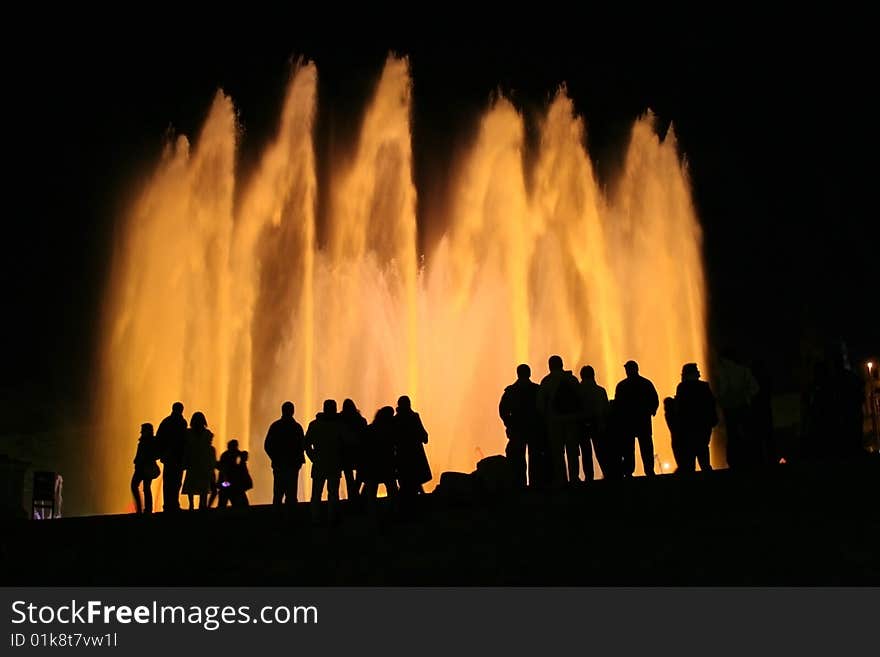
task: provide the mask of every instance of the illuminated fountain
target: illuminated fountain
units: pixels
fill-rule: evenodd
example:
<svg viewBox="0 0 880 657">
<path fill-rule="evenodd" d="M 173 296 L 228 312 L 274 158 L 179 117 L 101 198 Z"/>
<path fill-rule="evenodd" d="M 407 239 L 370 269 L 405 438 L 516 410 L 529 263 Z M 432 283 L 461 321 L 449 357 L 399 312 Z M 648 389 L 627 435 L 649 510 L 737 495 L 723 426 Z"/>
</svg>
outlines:
<svg viewBox="0 0 880 657">
<path fill-rule="evenodd" d="M 502 452 L 506 440 L 497 412 L 498 399 L 520 361 L 530 362 L 536 381 L 544 375 L 548 356 L 558 352 L 572 370 L 591 363 L 611 396 L 625 360 L 635 358 L 663 396 L 673 394 L 682 363 L 697 360 L 706 371 L 705 300 L 700 230 L 673 135 L 658 139 L 650 115 L 635 122 L 621 175 L 607 194 L 599 190 L 585 146 L 584 123 L 561 88 L 540 121 L 538 152 L 528 172 L 524 164 L 525 127 L 522 115 L 502 96 L 483 115 L 474 141 L 457 164 L 443 233 L 422 254 L 417 252 L 417 191 L 412 180 L 411 87 L 407 60 L 389 56 L 346 162 L 336 164 L 329 179 L 326 235 L 319 244 L 316 233 L 317 178 L 312 134 L 317 104 L 317 69 L 312 63 L 297 66 L 291 78 L 276 135 L 249 180 L 239 180 L 235 171 L 238 130 L 231 100 L 219 92 L 194 146 L 182 137 L 170 145 L 133 206 L 118 240 L 105 306 L 95 459 L 103 464 L 97 512 L 116 512 L 128 509 L 128 480 L 138 427 L 144 421 L 160 422 L 176 399 L 206 414 L 219 452 L 233 436 L 252 452 L 253 502 L 269 501 L 272 477 L 261 445 L 267 428 L 286 398 L 296 402 L 298 419 L 305 427 L 324 398 L 354 398 L 369 420 L 377 408 L 409 393 L 429 432 L 428 453 L 436 479 L 443 470 L 471 471 L 480 456 Z M 655 418 L 655 443 L 662 461 L 673 461 L 664 423 Z"/>
</svg>

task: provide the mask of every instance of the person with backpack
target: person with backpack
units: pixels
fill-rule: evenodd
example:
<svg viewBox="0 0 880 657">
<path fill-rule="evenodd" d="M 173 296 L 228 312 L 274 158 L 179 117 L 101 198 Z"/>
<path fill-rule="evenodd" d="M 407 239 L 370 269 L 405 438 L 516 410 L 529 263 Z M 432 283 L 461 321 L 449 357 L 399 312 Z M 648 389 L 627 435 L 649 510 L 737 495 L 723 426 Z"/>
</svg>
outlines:
<svg viewBox="0 0 880 657">
<path fill-rule="evenodd" d="M 570 370 L 564 370 L 562 357 L 553 354 L 548 361 L 549 373 L 541 380 L 536 398 L 537 408 L 547 429 L 548 445 L 551 474 L 551 485 L 556 489 L 579 481 L 579 429 L 583 411 L 578 380 Z M 566 458 L 568 466 L 566 475 Z"/>
</svg>

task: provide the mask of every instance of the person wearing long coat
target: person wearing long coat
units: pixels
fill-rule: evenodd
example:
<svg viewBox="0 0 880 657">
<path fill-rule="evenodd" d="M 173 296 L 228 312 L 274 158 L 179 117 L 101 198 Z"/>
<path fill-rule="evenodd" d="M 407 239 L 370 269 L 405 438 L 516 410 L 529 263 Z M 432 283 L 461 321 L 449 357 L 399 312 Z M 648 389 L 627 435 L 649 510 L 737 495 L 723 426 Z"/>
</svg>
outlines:
<svg viewBox="0 0 880 657">
<path fill-rule="evenodd" d="M 418 413 L 413 411 L 409 397 L 403 396 L 398 399 L 397 411 L 394 418 L 395 426 L 395 449 L 397 476 L 399 482 L 401 494 L 409 496 L 423 492 L 422 485 L 432 480 L 432 472 L 423 446 L 428 443 L 428 434 L 423 425 Z"/>
<path fill-rule="evenodd" d="M 315 419 L 310 422 L 305 435 L 305 451 L 312 464 L 311 475 L 312 481 L 311 506 L 313 518 L 317 521 L 320 511 L 320 503 L 325 485 L 327 490 L 329 523 L 334 523 L 339 499 L 339 487 L 342 470 L 342 453 L 347 431 L 346 426 L 339 416 L 335 399 L 324 400 L 322 412 L 317 413 Z"/>
<path fill-rule="evenodd" d="M 389 498 L 397 493 L 395 466 L 394 462 L 395 454 L 395 430 L 394 409 L 388 405 L 378 410 L 373 422 L 369 425 L 365 431 L 358 478 L 364 485 L 363 496 L 369 503 L 376 498 L 379 484 L 384 484 Z"/>
<path fill-rule="evenodd" d="M 199 496 L 199 509 L 207 508 L 205 501 L 215 487 L 214 472 L 217 462 L 216 451 L 212 444 L 213 434 L 207 427 L 207 422 L 203 413 L 197 412 L 192 416 L 187 434 L 184 457 L 184 463 L 186 474 L 183 486 L 183 493 L 187 495 L 189 500 L 189 509 L 192 510 L 194 505 L 194 496 Z"/>
</svg>

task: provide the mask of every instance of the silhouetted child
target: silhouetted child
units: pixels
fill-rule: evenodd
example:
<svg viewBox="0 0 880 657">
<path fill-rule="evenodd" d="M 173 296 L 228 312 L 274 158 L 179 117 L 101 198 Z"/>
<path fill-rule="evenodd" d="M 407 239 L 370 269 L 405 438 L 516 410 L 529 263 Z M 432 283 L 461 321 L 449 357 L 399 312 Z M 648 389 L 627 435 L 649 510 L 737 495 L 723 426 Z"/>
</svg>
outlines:
<svg viewBox="0 0 880 657">
<path fill-rule="evenodd" d="M 242 506 L 249 506 L 249 501 L 247 497 L 247 491 L 253 488 L 253 482 L 247 464 L 249 455 L 247 451 L 240 451 L 238 457 L 238 461 L 233 467 L 231 475 L 230 498 L 233 507 Z"/>
<path fill-rule="evenodd" d="M 218 508 L 224 508 L 228 503 L 232 503 L 231 490 L 234 478 L 234 472 L 241 454 L 238 441 L 235 438 L 227 442 L 227 450 L 222 453 L 217 463 L 218 477 L 217 476 Z M 212 503 L 214 495 L 212 495 Z"/>
<path fill-rule="evenodd" d="M 152 514 L 152 499 L 151 484 L 152 480 L 158 477 L 160 473 L 156 461 L 158 457 L 153 431 L 153 425 L 145 422 L 142 426 L 134 462 L 134 472 L 131 482 L 131 488 L 135 503 L 136 513 Z M 143 483 L 143 507 L 141 503 L 140 488 Z"/>
</svg>

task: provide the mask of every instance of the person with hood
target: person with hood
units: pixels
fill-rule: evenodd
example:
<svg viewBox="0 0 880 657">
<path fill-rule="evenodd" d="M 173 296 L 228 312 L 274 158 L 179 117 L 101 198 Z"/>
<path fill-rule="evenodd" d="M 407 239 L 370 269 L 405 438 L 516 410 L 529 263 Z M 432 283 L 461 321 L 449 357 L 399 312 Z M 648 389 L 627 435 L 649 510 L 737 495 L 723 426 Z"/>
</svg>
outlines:
<svg viewBox="0 0 880 657">
<path fill-rule="evenodd" d="M 343 464 L 343 450 L 346 439 L 346 428 L 338 414 L 336 401 L 332 399 L 324 400 L 323 408 L 309 424 L 305 436 L 305 451 L 312 464 L 311 476 L 312 480 L 311 505 L 313 519 L 317 521 L 320 514 L 320 504 L 325 486 L 327 490 L 328 506 L 328 519 L 331 524 L 335 523 L 339 496 L 339 487 Z"/>
<path fill-rule="evenodd" d="M 546 427 L 551 475 L 551 485 L 555 488 L 562 488 L 567 482 L 571 485 L 579 482 L 579 465 L 578 461 L 579 443 L 579 426 L 582 415 L 582 407 L 578 381 L 571 371 L 563 369 L 563 360 L 559 355 L 552 355 L 548 361 L 549 373 L 541 380 L 536 397 L 536 405 Z M 568 464 L 566 477 L 566 458 Z"/>
</svg>

